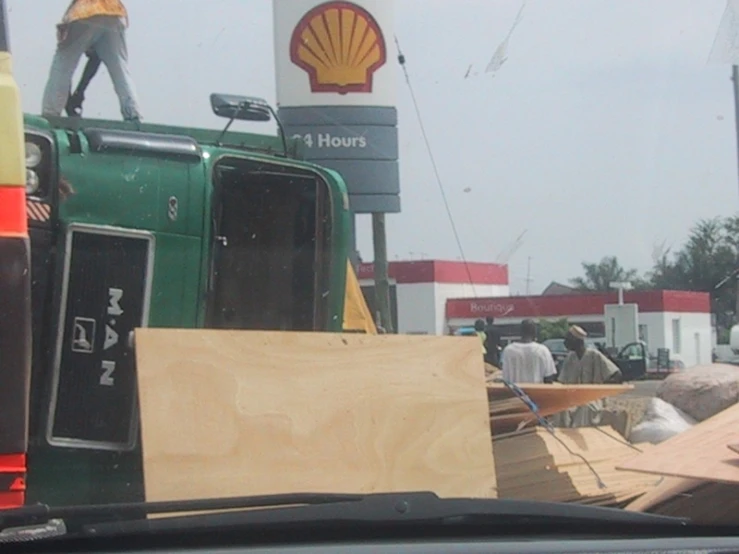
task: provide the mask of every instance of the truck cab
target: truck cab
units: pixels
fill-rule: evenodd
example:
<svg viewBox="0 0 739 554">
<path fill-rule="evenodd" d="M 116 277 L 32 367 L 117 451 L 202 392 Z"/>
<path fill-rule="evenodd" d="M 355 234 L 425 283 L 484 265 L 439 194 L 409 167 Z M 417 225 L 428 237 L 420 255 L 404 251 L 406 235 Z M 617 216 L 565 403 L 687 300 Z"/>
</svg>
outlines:
<svg viewBox="0 0 739 554">
<path fill-rule="evenodd" d="M 347 270 L 348 198 L 344 182 L 336 172 L 299 160 L 298 146 L 282 137 L 228 131 L 234 120 L 268 121 L 275 113 L 260 99 L 212 94 L 212 111 L 230 120 L 224 131 L 85 119 L 25 117 L 27 213 L 32 252 L 33 362 L 32 366 L 28 500 L 60 505 L 142 500 L 133 332 L 136 327 L 159 327 L 317 331 L 341 331 Z"/>
</svg>

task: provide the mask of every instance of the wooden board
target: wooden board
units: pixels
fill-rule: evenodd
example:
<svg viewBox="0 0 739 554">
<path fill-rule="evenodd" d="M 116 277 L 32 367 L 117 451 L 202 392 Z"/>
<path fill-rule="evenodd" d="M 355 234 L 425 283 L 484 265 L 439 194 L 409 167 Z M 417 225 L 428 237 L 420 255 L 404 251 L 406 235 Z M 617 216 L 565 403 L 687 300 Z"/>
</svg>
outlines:
<svg viewBox="0 0 739 554">
<path fill-rule="evenodd" d="M 555 383 L 551 384 L 524 384 L 518 385 L 537 405 L 542 413 L 548 412 L 546 416 L 571 407 L 584 405 L 592 401 L 621 394 L 633 390 L 634 386 L 627 384 L 601 385 L 565 385 Z M 503 383 L 488 383 L 487 388 L 491 407 L 499 402 L 505 402 L 508 412 L 523 412 L 529 410 L 522 401 L 516 397 Z"/>
<path fill-rule="evenodd" d="M 661 504 L 670 499 L 687 492 L 701 485 L 703 482 L 698 480 L 673 477 L 662 477 L 661 481 L 651 490 L 625 507 L 626 511 L 645 512 L 649 512 L 652 508 Z"/>
<path fill-rule="evenodd" d="M 496 490 L 484 372 L 477 341 L 448 337 L 240 331 L 137 329 L 135 339 L 137 360 L 146 500 L 152 501 L 298 492 L 339 492 L 352 493 L 432 491 L 442 496 L 495 497 Z"/>
<path fill-rule="evenodd" d="M 727 446 L 729 449 L 736 453 L 739 453 L 739 444 L 731 444 Z"/>
<path fill-rule="evenodd" d="M 739 483 L 739 458 L 726 445 L 739 442 L 739 403 L 677 435 L 657 445 L 648 451 L 625 462 L 618 468 L 626 470 L 708 481 L 731 483 Z"/>
<path fill-rule="evenodd" d="M 633 389 L 633 385 L 563 385 L 555 382 L 554 384 L 521 384 L 520 388 L 532 399 L 539 409 L 541 415 L 546 417 L 573 407 L 584 405 L 590 402 L 604 398 L 618 395 Z M 503 384 L 498 383 L 494 384 L 488 383 L 487 386 L 492 429 L 496 435 L 513 431 L 521 426 L 534 424 L 538 421 L 524 402 L 517 397 Z"/>
</svg>

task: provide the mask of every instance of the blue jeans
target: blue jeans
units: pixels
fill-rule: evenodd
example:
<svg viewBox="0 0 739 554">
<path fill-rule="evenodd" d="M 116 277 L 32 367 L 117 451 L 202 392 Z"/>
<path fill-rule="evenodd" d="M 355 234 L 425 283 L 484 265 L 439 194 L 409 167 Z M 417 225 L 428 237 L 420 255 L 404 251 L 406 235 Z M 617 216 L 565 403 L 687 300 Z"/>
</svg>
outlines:
<svg viewBox="0 0 739 554">
<path fill-rule="evenodd" d="M 116 93 L 119 99 L 121 113 L 125 120 L 139 120 L 140 116 L 135 90 L 128 68 L 124 21 L 120 18 L 112 16 L 95 16 L 87 19 L 72 22 L 67 26 L 66 34 L 58 44 L 51 66 L 48 80 L 43 94 L 42 111 L 43 116 L 60 116 L 68 99 L 73 75 L 82 55 L 93 49 L 105 65 L 111 78 Z"/>
</svg>

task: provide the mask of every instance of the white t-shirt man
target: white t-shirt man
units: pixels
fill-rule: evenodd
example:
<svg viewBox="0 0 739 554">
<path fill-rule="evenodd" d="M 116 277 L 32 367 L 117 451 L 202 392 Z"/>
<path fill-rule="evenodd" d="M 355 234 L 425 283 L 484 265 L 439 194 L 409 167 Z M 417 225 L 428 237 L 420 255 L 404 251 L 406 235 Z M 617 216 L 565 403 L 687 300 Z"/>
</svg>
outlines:
<svg viewBox="0 0 739 554">
<path fill-rule="evenodd" d="M 508 381 L 515 383 L 543 383 L 545 379 L 557 374 L 552 355 L 548 348 L 536 342 L 518 342 L 507 345 L 502 352 L 502 377 Z"/>
</svg>

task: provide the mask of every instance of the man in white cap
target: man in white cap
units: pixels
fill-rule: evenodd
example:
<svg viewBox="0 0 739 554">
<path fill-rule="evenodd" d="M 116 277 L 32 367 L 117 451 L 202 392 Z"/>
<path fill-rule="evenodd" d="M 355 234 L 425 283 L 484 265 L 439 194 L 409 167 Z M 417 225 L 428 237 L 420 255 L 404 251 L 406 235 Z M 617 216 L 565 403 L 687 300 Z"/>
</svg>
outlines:
<svg viewBox="0 0 739 554">
<path fill-rule="evenodd" d="M 584 340 L 588 335 L 581 327 L 572 325 L 565 339 L 565 346 L 570 352 L 568 356 L 563 362 L 557 380 L 563 384 L 602 384 L 621 383 L 623 378 L 620 369 L 607 357 L 596 349 L 586 347 Z M 552 422 L 557 426 L 564 427 L 574 427 L 597 426 L 601 421 L 601 416 L 604 406 L 603 401 L 599 400 L 555 415 Z"/>
</svg>

